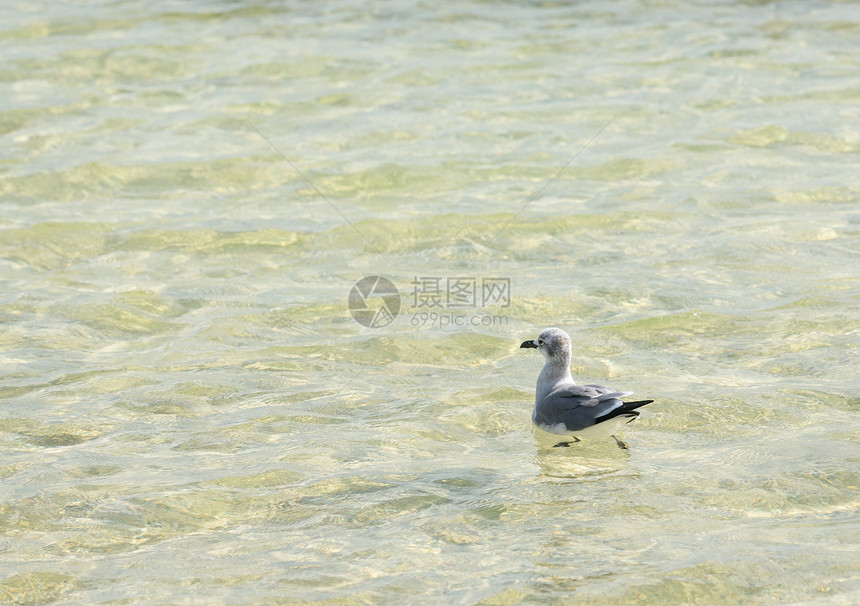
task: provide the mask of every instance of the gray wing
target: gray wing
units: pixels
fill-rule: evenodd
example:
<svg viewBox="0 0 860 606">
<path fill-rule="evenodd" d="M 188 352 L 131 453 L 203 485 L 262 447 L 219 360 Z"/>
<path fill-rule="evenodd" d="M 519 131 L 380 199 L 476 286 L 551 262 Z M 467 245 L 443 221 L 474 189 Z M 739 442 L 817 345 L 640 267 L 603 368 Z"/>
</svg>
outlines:
<svg viewBox="0 0 860 606">
<path fill-rule="evenodd" d="M 559 423 L 564 423 L 568 431 L 582 430 L 595 424 L 595 419 L 608 413 L 623 405 L 621 398 L 631 394 L 633 392 L 620 392 L 608 387 L 600 385 L 570 385 L 557 390 L 549 394 L 538 403 L 535 409 L 534 420 L 539 425 L 555 425 Z"/>
</svg>

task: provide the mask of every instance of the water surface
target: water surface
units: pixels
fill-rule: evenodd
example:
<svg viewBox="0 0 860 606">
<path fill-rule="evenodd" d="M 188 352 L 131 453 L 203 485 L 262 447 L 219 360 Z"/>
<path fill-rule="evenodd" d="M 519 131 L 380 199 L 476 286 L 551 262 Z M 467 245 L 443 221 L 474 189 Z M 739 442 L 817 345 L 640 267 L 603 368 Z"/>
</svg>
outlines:
<svg viewBox="0 0 860 606">
<path fill-rule="evenodd" d="M 101 1 L 9 4 L 0 9 L 0 340 L 0 599 L 9 603 L 424 604 L 852 604 L 860 600 L 857 563 L 858 327 L 860 323 L 860 6 L 855 2 L 370 3 Z M 558 450 L 529 424 L 533 387 L 542 360 L 517 344 L 550 325 L 566 328 L 575 342 L 572 372 L 579 381 L 607 383 L 656 400 L 623 434 L 629 453 L 607 440 Z M 364 276 L 385 276 L 400 290 L 400 314 L 382 327 L 364 327 L 348 311 L 349 290 Z M 507 298 L 483 300 L 481 286 L 494 279 L 508 285 Z"/>
</svg>

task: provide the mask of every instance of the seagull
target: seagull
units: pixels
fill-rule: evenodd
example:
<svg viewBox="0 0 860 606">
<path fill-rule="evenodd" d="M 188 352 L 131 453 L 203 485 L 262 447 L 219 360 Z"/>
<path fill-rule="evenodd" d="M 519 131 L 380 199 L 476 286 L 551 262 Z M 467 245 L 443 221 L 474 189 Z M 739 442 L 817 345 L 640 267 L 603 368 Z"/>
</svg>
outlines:
<svg viewBox="0 0 860 606">
<path fill-rule="evenodd" d="M 620 399 L 630 395 L 634 392 L 621 392 L 602 385 L 579 385 L 574 382 L 570 370 L 572 348 L 570 336 L 560 328 L 545 328 L 536 339 L 523 342 L 519 348 L 534 348 L 539 350 L 546 362 L 537 380 L 534 411 L 532 417 L 533 423 L 546 432 L 572 437 L 574 442 L 579 442 L 581 438 L 590 439 L 612 437 L 620 449 L 627 450 L 628 446 L 614 435 L 618 429 L 636 419 L 640 414 L 636 409 L 654 401 L 650 400 L 624 402 Z M 559 442 L 555 447 L 568 447 L 572 442 Z"/>
</svg>

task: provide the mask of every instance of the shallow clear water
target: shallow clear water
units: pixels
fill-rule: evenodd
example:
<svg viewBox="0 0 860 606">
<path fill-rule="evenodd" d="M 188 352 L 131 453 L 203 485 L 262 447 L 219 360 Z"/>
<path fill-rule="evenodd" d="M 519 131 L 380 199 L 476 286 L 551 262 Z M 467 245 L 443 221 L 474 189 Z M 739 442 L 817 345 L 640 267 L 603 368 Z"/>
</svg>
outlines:
<svg viewBox="0 0 860 606">
<path fill-rule="evenodd" d="M 118 2 L 7 3 L 0 7 L 0 521 L 0 600 L 10 603 L 119 603 L 850 604 L 860 601 L 857 560 L 860 261 L 860 4 L 791 2 L 371 3 Z M 628 453 L 609 440 L 559 449 L 529 425 L 534 386 L 542 359 L 517 345 L 552 324 L 572 333 L 575 378 L 625 388 L 655 400 L 623 434 Z M 387 277 L 400 292 L 398 317 L 365 328 L 349 315 L 349 291 L 364 275 Z M 370 296 L 373 312 L 393 299 Z"/>
</svg>

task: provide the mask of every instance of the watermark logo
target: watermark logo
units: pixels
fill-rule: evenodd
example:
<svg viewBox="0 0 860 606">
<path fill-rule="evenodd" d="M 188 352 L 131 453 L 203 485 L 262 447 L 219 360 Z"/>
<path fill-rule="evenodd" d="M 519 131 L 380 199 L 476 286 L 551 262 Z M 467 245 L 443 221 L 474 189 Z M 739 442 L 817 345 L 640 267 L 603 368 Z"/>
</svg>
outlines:
<svg viewBox="0 0 860 606">
<path fill-rule="evenodd" d="M 351 289 L 348 299 L 348 304 L 351 315 L 361 325 L 370 328 L 379 328 L 384 327 L 392 323 L 399 313 L 401 305 L 401 300 L 399 291 L 393 282 L 384 277 L 378 276 L 366 276 L 357 282 Z"/>
<path fill-rule="evenodd" d="M 505 308 L 511 305 L 511 278 L 462 276 L 414 276 L 411 282 L 411 325 L 415 327 L 478 326 L 490 326 L 505 325 L 509 322 L 507 316 L 484 313 L 469 314 L 467 310 L 485 310 L 489 308 Z M 355 283 L 349 295 L 349 309 L 354 319 L 366 328 L 381 328 L 392 323 L 400 311 L 400 292 L 390 280 L 380 276 L 368 276 Z"/>
<path fill-rule="evenodd" d="M 483 308 L 492 306 L 509 307 L 511 303 L 511 297 L 510 278 L 444 277 L 435 276 L 431 277 L 424 276 L 416 277 L 411 281 L 412 291 L 412 308 L 417 309 L 431 309 L 436 308 L 443 309 L 472 309 Z"/>
</svg>

